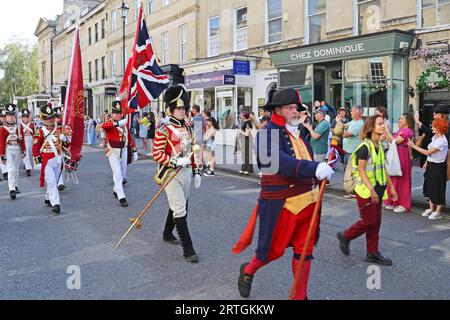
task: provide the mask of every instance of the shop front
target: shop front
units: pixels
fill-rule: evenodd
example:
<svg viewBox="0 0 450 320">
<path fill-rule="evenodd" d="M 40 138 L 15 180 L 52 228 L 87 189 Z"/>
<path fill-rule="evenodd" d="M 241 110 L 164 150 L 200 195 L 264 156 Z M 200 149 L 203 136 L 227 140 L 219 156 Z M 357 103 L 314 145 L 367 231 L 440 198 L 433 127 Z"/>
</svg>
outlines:
<svg viewBox="0 0 450 320">
<path fill-rule="evenodd" d="M 395 30 L 374 34 L 355 37 L 295 48 L 276 51 L 269 53 L 275 66 L 278 70 L 279 86 L 283 88 L 290 87 L 300 90 L 303 102 L 311 107 L 314 101 L 320 101 L 324 100 L 337 108 L 344 106 L 348 109 L 355 105 L 362 105 L 365 109 L 365 116 L 373 115 L 376 107 L 381 105 L 388 107 L 388 117 L 396 122 L 402 113 L 408 111 L 408 77 L 410 48 L 413 41 L 413 35 L 403 31 Z"/>
<path fill-rule="evenodd" d="M 208 111 L 215 115 L 219 123 L 220 129 L 234 129 L 239 122 L 238 118 L 241 112 L 245 111 L 250 112 L 254 112 L 254 103 L 253 99 L 254 83 L 254 78 L 250 76 L 246 79 L 233 74 L 233 69 L 225 70 L 192 75 L 186 77 L 186 87 L 191 97 L 191 104 L 200 106 L 201 111 Z"/>
<path fill-rule="evenodd" d="M 98 86 L 92 88 L 92 108 L 87 107 L 87 113 L 91 118 L 96 119 L 105 111 L 110 110 L 113 101 L 115 101 L 118 92 L 116 86 Z"/>
</svg>

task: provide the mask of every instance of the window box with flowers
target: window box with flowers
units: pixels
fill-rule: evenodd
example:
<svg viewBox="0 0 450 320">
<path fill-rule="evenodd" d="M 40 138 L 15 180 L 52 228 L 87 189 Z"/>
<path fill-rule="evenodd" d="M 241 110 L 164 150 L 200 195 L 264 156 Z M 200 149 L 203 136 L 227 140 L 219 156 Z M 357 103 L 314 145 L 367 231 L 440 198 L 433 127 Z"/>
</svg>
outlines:
<svg viewBox="0 0 450 320">
<path fill-rule="evenodd" d="M 440 50 L 431 50 L 424 48 L 416 50 L 412 53 L 410 59 L 413 60 L 420 60 L 425 70 L 419 75 L 416 81 L 417 90 L 422 93 L 426 91 L 441 89 L 450 88 L 450 54 L 444 55 Z"/>
</svg>

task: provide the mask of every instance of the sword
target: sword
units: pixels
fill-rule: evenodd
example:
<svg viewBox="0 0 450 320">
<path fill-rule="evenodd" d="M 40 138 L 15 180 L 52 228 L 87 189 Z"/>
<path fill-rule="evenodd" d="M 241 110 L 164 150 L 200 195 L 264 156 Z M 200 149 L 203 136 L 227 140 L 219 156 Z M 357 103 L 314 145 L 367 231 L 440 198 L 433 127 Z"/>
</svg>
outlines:
<svg viewBox="0 0 450 320">
<path fill-rule="evenodd" d="M 179 167 L 176 171 L 174 175 L 165 183 L 154 197 L 142 212 L 140 213 L 136 219 L 132 219 L 132 224 L 113 249 L 112 253 L 116 250 L 125 239 L 128 236 L 135 226 L 138 226 L 140 221 L 160 195 L 173 180 L 178 174 L 181 170 L 183 168 Z M 200 147 L 198 145 L 194 145 L 193 150 L 188 157 L 189 158 L 193 156 L 196 152 L 200 151 Z"/>
</svg>

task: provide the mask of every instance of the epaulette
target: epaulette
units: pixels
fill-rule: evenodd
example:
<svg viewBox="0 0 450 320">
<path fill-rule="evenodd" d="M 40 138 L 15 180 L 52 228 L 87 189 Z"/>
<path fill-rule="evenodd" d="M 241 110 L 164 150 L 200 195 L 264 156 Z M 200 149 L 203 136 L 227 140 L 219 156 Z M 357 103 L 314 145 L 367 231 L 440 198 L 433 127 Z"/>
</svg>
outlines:
<svg viewBox="0 0 450 320">
<path fill-rule="evenodd" d="M 157 132 L 162 134 L 167 137 L 169 137 L 169 133 L 166 126 L 165 125 L 161 127 L 157 130 Z"/>
</svg>

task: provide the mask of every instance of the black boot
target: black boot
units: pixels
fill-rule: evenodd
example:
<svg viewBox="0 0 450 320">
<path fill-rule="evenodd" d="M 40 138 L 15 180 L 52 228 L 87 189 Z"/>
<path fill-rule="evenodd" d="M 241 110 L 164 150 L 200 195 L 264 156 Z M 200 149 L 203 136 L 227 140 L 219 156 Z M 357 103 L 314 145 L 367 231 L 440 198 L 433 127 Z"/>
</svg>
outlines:
<svg viewBox="0 0 450 320">
<path fill-rule="evenodd" d="M 15 187 L 16 194 L 20 194 L 22 192 L 17 188 L 19 187 Z"/>
<path fill-rule="evenodd" d="M 391 260 L 382 256 L 378 251 L 377 253 L 373 254 L 367 254 L 367 257 L 365 261 L 367 262 L 379 264 L 385 266 L 392 266 L 392 264 L 393 264 Z"/>
<path fill-rule="evenodd" d="M 15 190 L 11 190 L 10 193 L 10 198 L 13 200 L 17 199 L 16 198 L 16 191 Z"/>
<path fill-rule="evenodd" d="M 189 233 L 186 216 L 182 218 L 178 218 L 174 219 L 174 222 L 178 233 L 182 248 L 183 248 L 183 254 L 185 258 L 188 262 L 194 263 L 198 262 L 198 257 L 193 247 L 192 241 Z"/>
<path fill-rule="evenodd" d="M 45 202 L 45 206 L 46 205 L 49 207 L 51 207 L 51 203 L 50 200 L 45 200 L 44 204 Z"/>
<path fill-rule="evenodd" d="M 344 255 L 348 256 L 350 253 L 349 247 L 350 241 L 344 238 L 344 236 L 343 232 L 339 232 L 337 235 L 337 237 L 339 241 L 339 245 L 340 249 Z"/>
<path fill-rule="evenodd" d="M 119 201 L 122 207 L 128 207 L 128 203 L 126 199 L 127 198 L 122 198 L 124 199 L 120 199 Z"/>
<path fill-rule="evenodd" d="M 254 276 L 255 275 L 251 275 L 244 273 L 244 271 L 246 267 L 249 263 L 245 263 L 241 265 L 240 269 L 240 273 L 238 281 L 238 287 L 240 295 L 245 298 L 249 297 L 251 291 L 251 287 Z"/>
<path fill-rule="evenodd" d="M 53 215 L 55 215 L 55 216 L 60 214 L 60 205 L 55 205 L 52 209 Z"/>
<path fill-rule="evenodd" d="M 173 211 L 169 209 L 169 211 L 165 225 L 164 231 L 163 234 L 163 240 L 173 245 L 180 245 L 180 243 L 178 239 L 173 235 L 173 231 L 175 227 L 175 225 L 173 215 Z"/>
<path fill-rule="evenodd" d="M 31 170 L 26 170 L 26 173 L 29 178 L 31 175 Z"/>
</svg>

